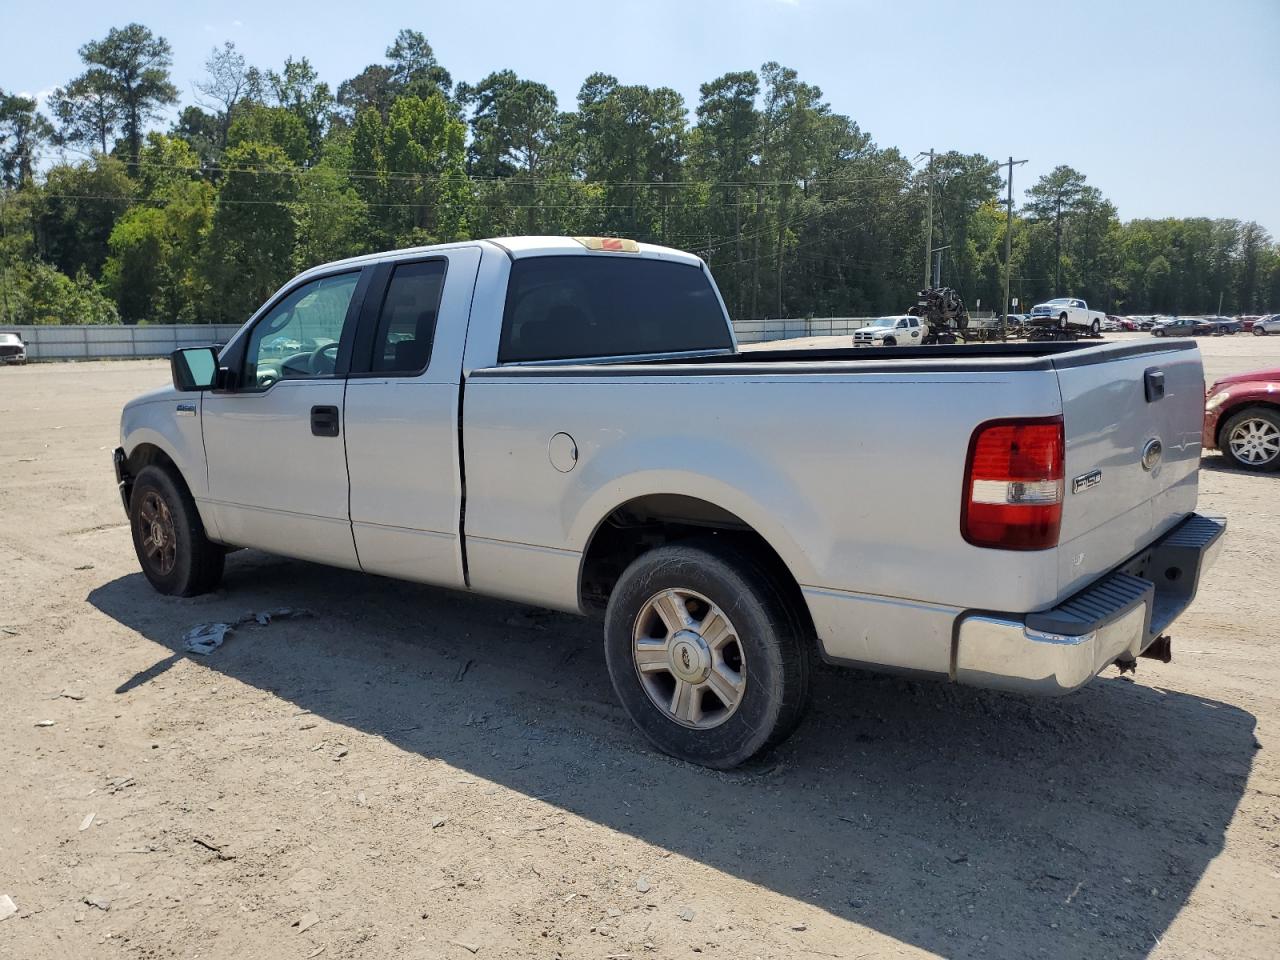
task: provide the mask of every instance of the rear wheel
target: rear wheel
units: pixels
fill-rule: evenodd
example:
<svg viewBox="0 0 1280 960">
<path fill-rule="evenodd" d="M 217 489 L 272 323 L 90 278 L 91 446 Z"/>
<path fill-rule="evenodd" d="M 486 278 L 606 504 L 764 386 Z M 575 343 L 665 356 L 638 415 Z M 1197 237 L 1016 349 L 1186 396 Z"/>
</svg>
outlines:
<svg viewBox="0 0 1280 960">
<path fill-rule="evenodd" d="M 661 546 L 639 557 L 624 571 L 609 600 L 605 628 L 606 662 L 616 693 L 632 720 L 658 749 L 680 759 L 719 769 L 733 768 L 785 739 L 801 720 L 807 703 L 810 674 L 810 642 L 801 617 L 764 564 L 751 555 L 712 539 Z"/>
<path fill-rule="evenodd" d="M 1068 326 L 1068 315 L 1064 312 L 1058 317 L 1058 329 L 1065 331 Z"/>
<path fill-rule="evenodd" d="M 1099 320 L 1095 318 L 1091 324 L 1091 333 L 1095 336 L 1099 336 L 1101 331 L 1101 326 Z"/>
<path fill-rule="evenodd" d="M 1152 331 L 1153 335 L 1157 337 L 1163 337 L 1165 334 L 1162 329 L 1158 328 Z"/>
<path fill-rule="evenodd" d="M 142 469 L 134 481 L 130 502 L 130 520 L 135 550 L 144 575 L 159 593 L 180 596 L 192 596 L 210 591 L 222 578 L 226 552 L 208 539 L 193 500 L 184 484 L 163 467 L 152 465 Z"/>
<path fill-rule="evenodd" d="M 1260 325 L 1255 324 L 1252 329 L 1253 335 L 1258 336 L 1265 336 L 1266 332 L 1265 328 Z"/>
<path fill-rule="evenodd" d="M 1245 408 L 1231 416 L 1222 427 L 1220 434 L 1220 449 L 1231 464 L 1242 469 L 1257 471 L 1272 471 L 1280 469 L 1280 409 L 1260 406 Z"/>
</svg>

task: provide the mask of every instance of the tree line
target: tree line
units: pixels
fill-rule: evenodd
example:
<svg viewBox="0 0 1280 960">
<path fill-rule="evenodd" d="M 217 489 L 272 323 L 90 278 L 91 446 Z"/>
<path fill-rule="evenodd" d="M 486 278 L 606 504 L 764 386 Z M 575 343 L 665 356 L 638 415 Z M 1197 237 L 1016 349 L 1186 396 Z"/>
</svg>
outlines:
<svg viewBox="0 0 1280 960">
<path fill-rule="evenodd" d="M 382 249 L 510 234 L 620 235 L 694 251 L 709 261 L 734 318 L 882 314 L 907 308 L 923 279 L 926 209 L 932 201 L 932 247 L 944 247 L 943 282 L 990 309 L 1001 301 L 1007 216 L 999 166 L 989 157 L 947 150 L 926 163 L 878 143 L 791 68 L 773 62 L 704 82 L 692 111 L 675 89 L 623 83 L 605 72 L 586 77 L 570 110 L 543 84 L 503 69 L 474 82 L 456 82 L 420 31 L 400 30 L 379 61 L 332 88 L 303 56 L 266 71 L 250 64 L 231 42 L 212 50 L 192 103 L 180 105 L 168 41 L 133 22 L 79 48 L 85 71 L 52 93 L 43 112 L 33 100 L 0 90 L 0 323 L 240 322 L 294 272 L 321 262 Z M 1280 248 L 1257 223 L 1193 217 L 1120 222 L 1114 205 L 1078 171 L 1059 165 L 1030 188 L 1012 226 L 1012 294 L 1023 304 L 1070 293 L 1117 313 L 1249 313 L 1280 308 Z M 155 125 L 181 107 L 166 130 Z"/>
</svg>

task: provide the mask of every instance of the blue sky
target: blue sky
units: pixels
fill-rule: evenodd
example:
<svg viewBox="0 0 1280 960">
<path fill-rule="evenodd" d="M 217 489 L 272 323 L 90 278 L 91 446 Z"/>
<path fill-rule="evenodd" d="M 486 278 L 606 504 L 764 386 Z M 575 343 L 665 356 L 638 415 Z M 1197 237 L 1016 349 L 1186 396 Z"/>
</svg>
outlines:
<svg viewBox="0 0 1280 960">
<path fill-rule="evenodd" d="M 583 78 L 599 69 L 628 82 L 672 86 L 693 110 L 701 81 L 777 59 L 820 87 L 835 110 L 852 117 L 879 142 L 913 154 L 932 147 L 1030 159 L 1015 175 L 1020 188 L 1061 162 L 1077 167 L 1118 206 L 1121 217 L 1214 216 L 1254 219 L 1280 236 L 1280 0 L 1038 0 L 974 2 L 836 0 L 595 0 L 386 3 L 319 0 L 308 2 L 63 2 L 53 18 L 48 7 L 7 0 L 0 16 L 0 89 L 45 93 L 79 72 L 78 45 L 132 19 L 168 38 L 174 49 L 174 76 L 187 102 L 212 45 L 230 38 L 257 66 L 278 68 L 287 55 L 306 55 L 333 87 L 380 58 L 399 27 L 423 30 L 455 80 L 473 80 L 506 67 L 551 86 L 569 109 Z"/>
</svg>

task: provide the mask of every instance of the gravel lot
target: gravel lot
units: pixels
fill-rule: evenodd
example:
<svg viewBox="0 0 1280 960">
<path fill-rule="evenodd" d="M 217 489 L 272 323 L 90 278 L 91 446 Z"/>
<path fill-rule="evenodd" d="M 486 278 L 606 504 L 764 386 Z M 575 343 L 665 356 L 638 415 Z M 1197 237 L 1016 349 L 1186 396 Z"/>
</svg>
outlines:
<svg viewBox="0 0 1280 960">
<path fill-rule="evenodd" d="M 1173 664 L 1142 661 L 1135 681 L 1108 673 L 1077 695 L 1051 702 L 830 670 L 819 676 L 812 713 L 794 740 L 753 768 L 722 775 L 655 756 L 612 700 L 595 623 L 244 551 L 230 557 L 224 591 L 189 602 L 156 596 L 138 571 L 109 465 L 121 403 L 169 377 L 162 361 L 36 365 L 0 371 L 0 887 L 17 906 L 8 918 L 0 895 L 0 957 L 410 958 L 989 957 L 1273 958 L 1280 954 L 1280 674 L 1271 650 L 1279 624 L 1280 478 L 1239 474 L 1205 458 L 1201 508 L 1230 517 L 1229 540 L 1194 609 L 1175 627 Z M 207 659 L 180 653 L 180 637 L 191 625 L 284 606 L 313 610 L 314 617 L 241 627 Z M 1209 377 L 1280 362 L 1280 338 L 1203 340 Z"/>
</svg>

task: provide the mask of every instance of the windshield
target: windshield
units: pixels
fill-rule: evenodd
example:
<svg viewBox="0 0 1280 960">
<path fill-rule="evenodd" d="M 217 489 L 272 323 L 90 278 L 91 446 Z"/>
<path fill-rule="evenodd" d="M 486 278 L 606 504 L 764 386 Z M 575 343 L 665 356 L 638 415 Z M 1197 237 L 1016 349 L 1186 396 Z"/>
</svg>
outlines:
<svg viewBox="0 0 1280 960">
<path fill-rule="evenodd" d="M 1053 305 L 1069 305 L 1071 302 L 1071 300 L 1067 298 L 1056 298 L 1047 302 L 1048 304 Z"/>
<path fill-rule="evenodd" d="M 865 328 L 890 328 L 895 327 L 898 319 L 897 317 L 881 317 L 867 324 Z"/>
</svg>

